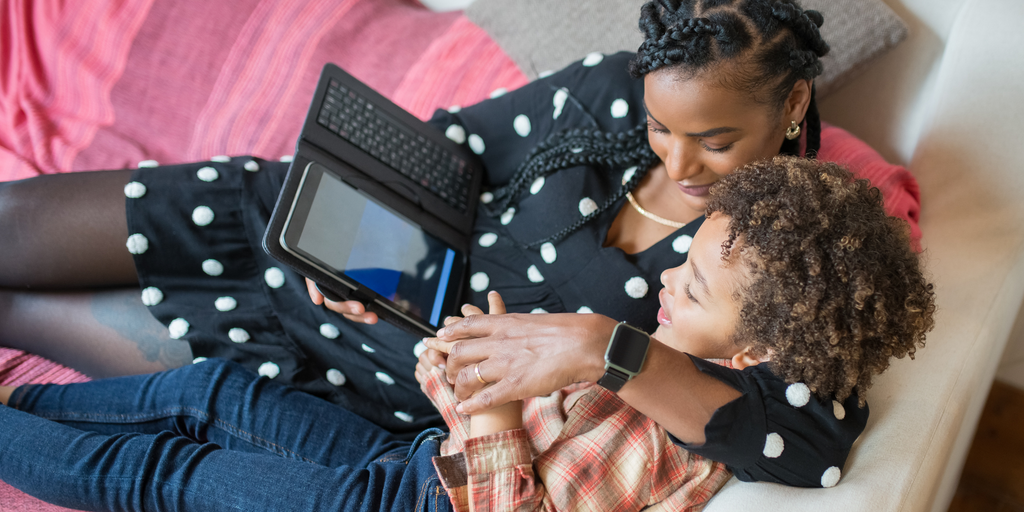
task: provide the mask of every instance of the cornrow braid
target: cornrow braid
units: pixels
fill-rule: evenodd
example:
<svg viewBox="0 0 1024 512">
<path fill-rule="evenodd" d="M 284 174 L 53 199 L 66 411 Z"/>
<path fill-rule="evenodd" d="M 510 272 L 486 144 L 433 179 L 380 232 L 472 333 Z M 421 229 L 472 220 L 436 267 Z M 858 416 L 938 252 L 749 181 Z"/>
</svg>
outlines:
<svg viewBox="0 0 1024 512">
<path fill-rule="evenodd" d="M 636 170 L 632 178 L 593 212 L 582 217 L 557 233 L 538 241 L 520 245 L 526 248 L 534 248 L 546 243 L 562 239 L 605 211 L 637 186 L 640 180 L 658 159 L 648 144 L 646 133 L 646 122 L 624 132 L 612 133 L 599 130 L 571 129 L 549 136 L 547 140 L 531 150 L 508 184 L 495 192 L 495 200 L 488 212 L 491 216 L 499 216 L 520 198 L 534 181 L 562 169 L 584 165 L 603 168 L 609 171 L 635 166 Z"/>
</svg>

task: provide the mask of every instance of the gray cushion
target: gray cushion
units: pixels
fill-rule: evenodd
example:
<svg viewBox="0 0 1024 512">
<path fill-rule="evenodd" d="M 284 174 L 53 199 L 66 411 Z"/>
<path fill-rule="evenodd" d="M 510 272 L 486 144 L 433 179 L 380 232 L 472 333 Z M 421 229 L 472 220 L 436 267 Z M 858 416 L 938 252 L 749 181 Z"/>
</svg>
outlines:
<svg viewBox="0 0 1024 512">
<path fill-rule="evenodd" d="M 546 70 L 556 70 L 592 52 L 611 53 L 622 50 L 635 51 L 643 40 L 637 25 L 643 0 L 477 0 L 465 10 L 468 18 L 486 31 L 532 80 Z M 823 97 L 850 79 L 869 61 L 901 42 L 907 35 L 907 26 L 882 0 L 802 0 L 803 8 L 819 10 L 826 20 L 821 30 L 833 50 L 824 58 L 825 72 L 816 82 L 819 96 Z"/>
</svg>

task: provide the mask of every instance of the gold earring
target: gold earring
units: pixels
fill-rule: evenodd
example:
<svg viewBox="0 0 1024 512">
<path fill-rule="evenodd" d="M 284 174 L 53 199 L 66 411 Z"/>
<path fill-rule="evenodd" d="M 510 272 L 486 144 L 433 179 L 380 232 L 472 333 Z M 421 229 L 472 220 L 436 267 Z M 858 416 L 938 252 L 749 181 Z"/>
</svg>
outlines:
<svg viewBox="0 0 1024 512">
<path fill-rule="evenodd" d="M 791 121 L 791 126 L 786 130 L 785 135 L 786 139 L 793 140 L 799 137 L 801 132 L 801 128 L 795 121 Z"/>
</svg>

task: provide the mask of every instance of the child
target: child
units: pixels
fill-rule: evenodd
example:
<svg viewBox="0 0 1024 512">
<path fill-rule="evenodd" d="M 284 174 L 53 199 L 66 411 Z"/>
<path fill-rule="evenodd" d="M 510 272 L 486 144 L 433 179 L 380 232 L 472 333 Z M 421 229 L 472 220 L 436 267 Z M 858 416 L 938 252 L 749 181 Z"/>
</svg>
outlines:
<svg viewBox="0 0 1024 512">
<path fill-rule="evenodd" d="M 814 485 L 834 486 L 853 441 L 867 422 L 863 398 L 873 375 L 885 369 L 891 358 L 912 354 L 932 325 L 933 296 L 910 249 L 904 222 L 885 216 L 878 192 L 835 165 L 785 157 L 750 165 L 714 186 L 706 220 L 694 238 L 686 264 L 663 273 L 662 306 L 650 356 L 638 374 L 656 366 L 665 347 L 691 354 L 693 367 L 728 382 L 737 390 L 707 426 L 690 451 L 612 391 L 584 382 L 545 396 L 511 403 L 466 421 L 455 412 L 454 392 L 427 356 L 421 358 L 416 375 L 449 424 L 450 436 L 432 428 L 405 444 L 352 413 L 247 372 L 232 363 L 212 361 L 165 373 L 64 386 L 26 386 L 0 394 L 14 408 L 0 408 L 0 479 L 53 503 L 85 509 L 157 509 L 161 508 L 275 510 L 418 510 L 546 508 L 591 510 L 657 508 L 698 510 L 729 477 L 722 464 L 691 453 L 701 451 L 729 465 L 741 478 L 770 480 L 772 471 L 799 471 L 800 461 L 828 466 L 813 469 Z M 719 429 L 725 410 L 732 425 L 761 424 L 778 430 L 730 448 Z M 841 446 L 814 452 L 816 439 L 835 440 Z M 707 364 L 693 356 L 723 360 L 735 370 Z M 492 312 L 502 311 L 499 295 L 490 295 Z M 764 395 L 749 392 L 749 381 L 764 386 Z M 432 341 L 433 346 L 450 350 L 453 345 Z"/>
</svg>

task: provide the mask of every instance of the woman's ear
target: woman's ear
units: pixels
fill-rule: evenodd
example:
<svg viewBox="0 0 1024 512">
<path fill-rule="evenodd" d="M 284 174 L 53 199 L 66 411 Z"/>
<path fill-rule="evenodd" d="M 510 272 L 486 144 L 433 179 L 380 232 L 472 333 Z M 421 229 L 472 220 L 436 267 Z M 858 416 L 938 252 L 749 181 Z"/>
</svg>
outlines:
<svg viewBox="0 0 1024 512">
<path fill-rule="evenodd" d="M 742 370 L 744 368 L 756 366 L 761 363 L 769 361 L 768 356 L 756 357 L 751 354 L 752 348 L 748 346 L 732 357 L 731 362 L 734 369 Z"/>
<path fill-rule="evenodd" d="M 788 127 L 791 121 L 796 121 L 799 125 L 804 118 L 809 107 L 812 91 L 813 81 L 801 79 L 796 81 L 784 105 L 783 120 L 783 124 Z"/>
</svg>

